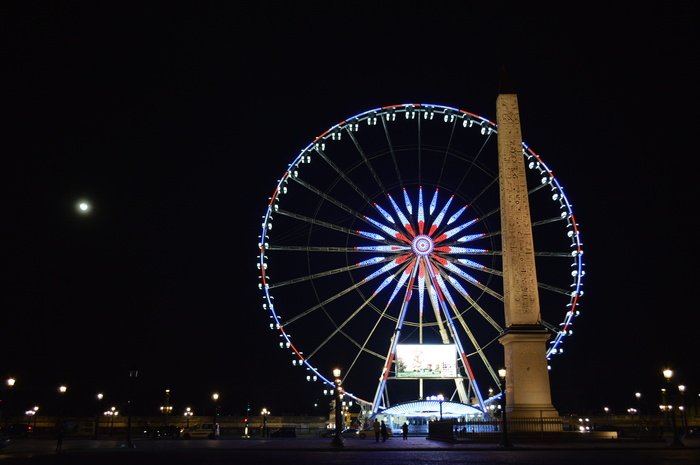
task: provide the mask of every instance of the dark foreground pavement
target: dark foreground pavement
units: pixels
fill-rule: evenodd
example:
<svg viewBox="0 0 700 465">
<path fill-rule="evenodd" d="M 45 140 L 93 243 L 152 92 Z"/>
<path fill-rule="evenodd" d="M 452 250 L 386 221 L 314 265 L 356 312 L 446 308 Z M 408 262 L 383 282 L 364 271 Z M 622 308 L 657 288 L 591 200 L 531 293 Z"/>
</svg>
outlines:
<svg viewBox="0 0 700 465">
<path fill-rule="evenodd" d="M 685 440 L 685 448 L 671 448 L 668 442 L 643 443 L 612 440 L 595 442 L 515 444 L 512 449 L 504 449 L 493 443 L 448 443 L 413 436 L 405 441 L 400 438 L 392 438 L 385 443 L 372 440 L 347 439 L 341 449 L 333 449 L 329 439 L 251 439 L 181 440 L 166 439 L 156 440 L 137 439 L 134 448 L 128 448 L 122 440 L 100 440 L 66 439 L 60 452 L 55 451 L 56 441 L 41 439 L 14 440 L 7 448 L 0 450 L 0 463 L 8 465 L 26 463 L 37 464 L 155 465 L 166 464 L 222 464 L 256 464 L 313 465 L 317 464 L 354 465 L 365 463 L 376 465 L 437 464 L 562 464 L 570 465 L 613 464 L 617 465 L 630 464 L 640 465 L 663 464 L 700 464 L 700 439 Z"/>
</svg>

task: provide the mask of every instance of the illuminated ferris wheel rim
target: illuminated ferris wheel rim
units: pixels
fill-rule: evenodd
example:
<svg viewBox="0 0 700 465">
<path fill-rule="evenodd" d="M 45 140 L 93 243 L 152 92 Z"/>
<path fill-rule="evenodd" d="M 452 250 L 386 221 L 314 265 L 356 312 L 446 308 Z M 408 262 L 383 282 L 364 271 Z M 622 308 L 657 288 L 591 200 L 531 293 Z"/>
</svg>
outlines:
<svg viewBox="0 0 700 465">
<path fill-rule="evenodd" d="M 261 271 L 260 286 L 265 296 L 265 308 L 271 312 L 274 324 L 284 338 L 288 346 L 296 353 L 301 363 L 305 365 L 321 380 L 330 386 L 334 385 L 333 381 L 325 377 L 305 359 L 304 355 L 292 343 L 275 310 L 266 274 L 267 264 L 266 256 L 268 231 L 272 226 L 271 217 L 277 207 L 276 203 L 290 177 L 294 177 L 299 164 L 305 162 L 312 152 L 321 147 L 328 141 L 340 139 L 343 131 L 356 132 L 362 123 L 377 125 L 378 120 L 392 121 L 401 116 L 407 119 L 421 118 L 426 119 L 443 118 L 445 122 L 461 121 L 464 127 L 480 127 L 482 134 L 497 133 L 497 126 L 494 122 L 470 112 L 446 106 L 431 104 L 401 104 L 377 108 L 357 114 L 333 126 L 314 139 L 289 165 L 287 170 L 278 182 L 268 205 L 262 226 L 258 267 Z M 571 256 L 575 258 L 571 274 L 573 278 L 568 307 L 565 317 L 558 328 L 550 325 L 549 329 L 556 335 L 547 352 L 547 358 L 558 352 L 563 337 L 570 333 L 572 318 L 578 314 L 578 300 L 582 293 L 583 264 L 581 258 L 583 251 L 579 236 L 578 225 L 575 220 L 572 208 L 561 186 L 549 168 L 531 148 L 523 143 L 523 151 L 530 169 L 537 169 L 542 177 L 542 184 L 548 184 L 554 193 L 552 198 L 560 203 L 562 218 L 566 218 L 570 228 L 568 235 L 571 241 Z M 430 255 L 435 249 L 434 239 L 426 235 L 417 235 L 408 246 L 416 256 L 422 257 Z"/>
</svg>

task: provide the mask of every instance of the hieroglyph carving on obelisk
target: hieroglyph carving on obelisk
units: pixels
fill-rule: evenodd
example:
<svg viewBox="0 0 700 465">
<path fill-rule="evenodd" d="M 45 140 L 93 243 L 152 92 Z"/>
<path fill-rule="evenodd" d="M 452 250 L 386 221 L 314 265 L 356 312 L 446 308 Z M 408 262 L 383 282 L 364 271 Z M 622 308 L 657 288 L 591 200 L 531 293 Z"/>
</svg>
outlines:
<svg viewBox="0 0 700 465">
<path fill-rule="evenodd" d="M 497 101 L 498 145 L 500 179 L 504 293 L 505 319 L 506 326 L 517 325 L 531 325 L 540 323 L 540 311 L 528 193 L 525 178 L 525 171 L 517 95 L 513 94 L 499 94 Z"/>
</svg>

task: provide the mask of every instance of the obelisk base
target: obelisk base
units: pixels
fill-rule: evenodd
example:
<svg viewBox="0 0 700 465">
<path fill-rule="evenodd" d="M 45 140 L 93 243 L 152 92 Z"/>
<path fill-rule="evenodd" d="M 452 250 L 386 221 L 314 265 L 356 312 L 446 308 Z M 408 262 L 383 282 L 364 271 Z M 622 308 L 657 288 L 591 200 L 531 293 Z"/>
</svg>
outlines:
<svg viewBox="0 0 700 465">
<path fill-rule="evenodd" d="M 552 404 L 549 380 L 548 363 L 546 357 L 546 343 L 549 338 L 549 333 L 541 325 L 511 325 L 501 337 L 499 342 L 504 346 L 506 374 L 506 411 L 509 420 L 526 419 L 542 419 L 559 417 L 558 413 Z"/>
</svg>

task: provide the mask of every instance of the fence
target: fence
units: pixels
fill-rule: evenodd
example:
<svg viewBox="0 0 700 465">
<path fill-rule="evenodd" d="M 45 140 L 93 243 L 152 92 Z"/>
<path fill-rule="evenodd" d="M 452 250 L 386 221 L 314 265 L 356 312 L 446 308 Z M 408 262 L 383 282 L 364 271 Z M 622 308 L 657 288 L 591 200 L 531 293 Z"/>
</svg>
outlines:
<svg viewBox="0 0 700 465">
<path fill-rule="evenodd" d="M 458 440 L 498 441 L 503 433 L 501 419 L 488 420 L 455 421 L 451 420 L 434 421 L 429 424 L 429 436 L 434 438 Z M 534 438 L 550 436 L 554 434 L 560 434 L 563 430 L 563 423 L 561 418 L 520 418 L 516 419 L 508 419 L 507 423 L 509 435 L 513 436 Z"/>
<path fill-rule="evenodd" d="M 574 422 L 568 418 L 519 418 L 507 420 L 508 435 L 519 440 L 564 440 L 571 441 L 597 439 L 623 439 L 646 440 L 659 440 L 662 436 L 670 434 L 670 427 L 665 427 L 661 418 L 653 417 L 641 419 L 617 419 L 617 421 L 591 422 L 583 428 L 578 420 Z M 476 420 L 470 421 L 449 420 L 433 421 L 429 423 L 429 436 L 437 439 L 492 442 L 498 442 L 503 435 L 502 421 L 498 419 L 483 421 Z M 686 429 L 692 429 L 695 422 L 691 422 Z"/>
</svg>

